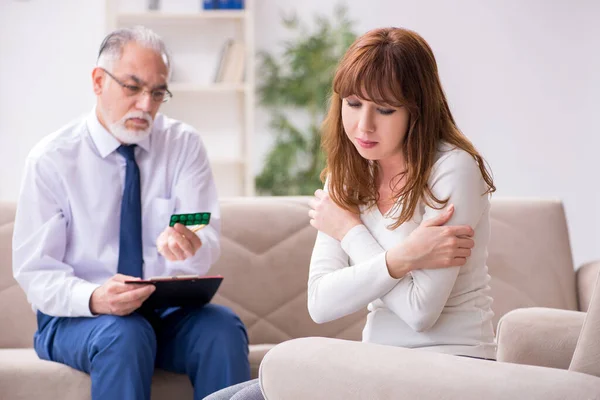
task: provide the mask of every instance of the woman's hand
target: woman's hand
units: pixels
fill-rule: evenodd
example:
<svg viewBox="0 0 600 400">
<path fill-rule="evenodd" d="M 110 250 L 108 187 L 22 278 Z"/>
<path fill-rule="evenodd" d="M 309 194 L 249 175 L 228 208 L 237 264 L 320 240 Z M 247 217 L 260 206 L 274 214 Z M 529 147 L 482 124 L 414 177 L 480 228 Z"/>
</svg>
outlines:
<svg viewBox="0 0 600 400">
<path fill-rule="evenodd" d="M 353 227 L 362 223 L 358 213 L 353 213 L 343 209 L 336 204 L 325 191 L 320 189 L 315 192 L 315 197 L 308 202 L 311 209 L 308 214 L 311 219 L 310 224 L 320 231 L 340 241 Z"/>
<path fill-rule="evenodd" d="M 388 251 L 386 257 L 389 272 L 392 277 L 399 278 L 413 270 L 422 269 L 433 269 L 460 266 L 464 265 L 471 254 L 471 250 L 474 246 L 473 236 L 475 231 L 468 225 L 454 226 L 442 226 L 450 220 L 455 208 L 452 204 L 445 212 L 429 220 L 425 221 L 403 241 Z"/>
</svg>

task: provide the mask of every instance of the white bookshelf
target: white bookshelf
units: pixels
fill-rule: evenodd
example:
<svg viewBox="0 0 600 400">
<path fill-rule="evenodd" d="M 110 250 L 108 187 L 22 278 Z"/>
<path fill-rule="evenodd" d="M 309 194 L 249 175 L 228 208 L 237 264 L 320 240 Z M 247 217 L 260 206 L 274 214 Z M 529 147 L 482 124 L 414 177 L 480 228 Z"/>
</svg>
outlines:
<svg viewBox="0 0 600 400">
<path fill-rule="evenodd" d="M 253 0 L 245 0 L 245 10 L 202 10 L 202 1 L 177 0 L 180 5 L 185 2 L 184 9 L 145 10 L 146 1 L 136 0 L 106 0 L 107 33 L 117 28 L 143 25 L 155 31 L 163 37 L 171 53 L 173 65 L 172 79 L 169 83 L 169 89 L 173 94 L 173 99 L 162 106 L 160 112 L 190 124 L 199 132 L 206 146 L 220 197 L 254 195 L 254 177 L 252 165 L 255 102 L 254 57 L 255 52 Z M 228 38 L 244 42 L 245 62 L 245 77 L 242 83 L 213 83 L 220 59 L 222 47 Z M 162 5 L 172 5 L 178 2 L 171 0 L 162 0 Z"/>
</svg>

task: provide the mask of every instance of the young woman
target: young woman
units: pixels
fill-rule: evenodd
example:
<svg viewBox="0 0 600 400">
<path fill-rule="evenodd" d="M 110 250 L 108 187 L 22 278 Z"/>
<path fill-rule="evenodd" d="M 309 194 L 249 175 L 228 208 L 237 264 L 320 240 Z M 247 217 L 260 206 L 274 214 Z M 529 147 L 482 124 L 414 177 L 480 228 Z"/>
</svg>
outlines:
<svg viewBox="0 0 600 400">
<path fill-rule="evenodd" d="M 318 190 L 310 204 L 311 225 L 319 230 L 311 260 L 308 288 L 308 307 L 311 317 L 318 323 L 331 321 L 367 307 L 369 311 L 362 341 L 495 360 L 495 346 L 486 262 L 489 237 L 489 195 L 496 189 L 481 156 L 456 126 L 441 86 L 433 53 L 427 43 L 416 33 L 399 27 L 372 30 L 356 40 L 342 59 L 335 74 L 330 109 L 323 128 L 323 145 L 328 164 L 322 175 L 325 180 L 325 190 Z M 232 396 L 213 398 L 261 399 L 258 384 L 253 384 Z"/>
<path fill-rule="evenodd" d="M 428 44 L 416 33 L 405 29 L 389 28 L 368 32 L 352 45 L 341 62 L 334 79 L 330 110 L 324 125 L 323 145 L 327 158 L 327 167 L 322 176 L 327 179 L 325 191 L 318 191 L 311 205 L 311 224 L 319 230 L 310 266 L 308 308 L 316 323 L 334 320 L 368 306 L 369 311 L 362 341 L 443 352 L 458 355 L 495 359 L 495 349 L 491 307 L 492 299 L 487 295 L 489 278 L 486 264 L 489 235 L 489 195 L 495 188 L 482 158 L 455 124 L 441 85 L 434 56 Z M 468 238 L 474 234 L 475 244 Z"/>
</svg>

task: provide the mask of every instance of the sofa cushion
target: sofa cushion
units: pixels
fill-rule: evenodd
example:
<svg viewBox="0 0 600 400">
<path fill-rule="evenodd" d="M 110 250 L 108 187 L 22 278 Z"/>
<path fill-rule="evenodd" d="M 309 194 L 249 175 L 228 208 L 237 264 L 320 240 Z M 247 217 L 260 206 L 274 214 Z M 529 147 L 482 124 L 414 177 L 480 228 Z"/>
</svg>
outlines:
<svg viewBox="0 0 600 400">
<path fill-rule="evenodd" d="M 0 354 L 0 398 L 21 399 L 46 398 L 75 399 L 90 399 L 90 381 L 88 375 L 67 366 L 58 363 L 40 360 L 32 348 L 25 349 L 1 349 Z M 192 387 L 187 376 L 168 372 L 158 369 L 153 377 L 152 400 L 178 398 L 193 398 Z M 275 345 L 252 345 L 249 356 L 252 374 L 252 378 L 257 378 L 260 364 L 264 355 Z"/>
<path fill-rule="evenodd" d="M 23 291 L 14 279 L 12 273 L 12 236 L 15 213 L 15 203 L 0 202 L 0 325 L 2 329 L 0 333 L 0 348 L 18 348 L 31 347 L 33 335 L 36 329 L 35 315 L 27 301 Z"/>
<path fill-rule="evenodd" d="M 267 399 L 354 400 L 372 399 L 391 400 L 401 399 L 436 400 L 593 400 L 600 399 L 600 379 L 590 375 L 564 370 L 481 360 L 413 349 L 324 338 L 301 338 L 277 345 L 265 358 L 260 376 L 261 385 Z"/>
<path fill-rule="evenodd" d="M 261 364 L 262 360 L 268 351 L 274 347 L 275 347 L 275 344 L 266 344 L 262 345 L 249 345 L 249 359 L 251 372 L 251 376 L 253 379 L 258 378 L 259 369 Z"/>
<path fill-rule="evenodd" d="M 0 353 L 0 393 L 2 398 L 17 400 L 42 399 L 50 399 L 75 400 L 90 399 L 91 382 L 88 375 L 59 363 L 40 360 L 33 349 L 2 349 Z M 152 389 L 152 400 L 183 399 L 193 398 L 193 390 L 188 376 L 157 370 L 153 378 Z"/>
<path fill-rule="evenodd" d="M 596 278 L 595 286 L 583 326 L 580 333 L 575 351 L 570 365 L 569 370 L 580 372 L 600 377 L 600 344 L 598 340 L 598 334 L 600 331 L 600 272 Z"/>
</svg>

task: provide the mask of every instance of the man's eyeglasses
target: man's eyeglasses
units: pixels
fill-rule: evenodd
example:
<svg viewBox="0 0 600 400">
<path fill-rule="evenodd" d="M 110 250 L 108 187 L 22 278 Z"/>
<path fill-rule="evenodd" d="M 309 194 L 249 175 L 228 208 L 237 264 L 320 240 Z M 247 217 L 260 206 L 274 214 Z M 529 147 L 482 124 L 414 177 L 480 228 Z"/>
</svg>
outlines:
<svg viewBox="0 0 600 400">
<path fill-rule="evenodd" d="M 165 89 L 161 89 L 147 90 L 140 86 L 136 85 L 130 85 L 123 82 L 117 78 L 105 69 L 101 68 L 105 73 L 121 86 L 125 94 L 130 97 L 139 95 L 148 92 L 152 100 L 157 103 L 166 102 L 171 99 L 173 95 L 169 90 Z"/>
</svg>

